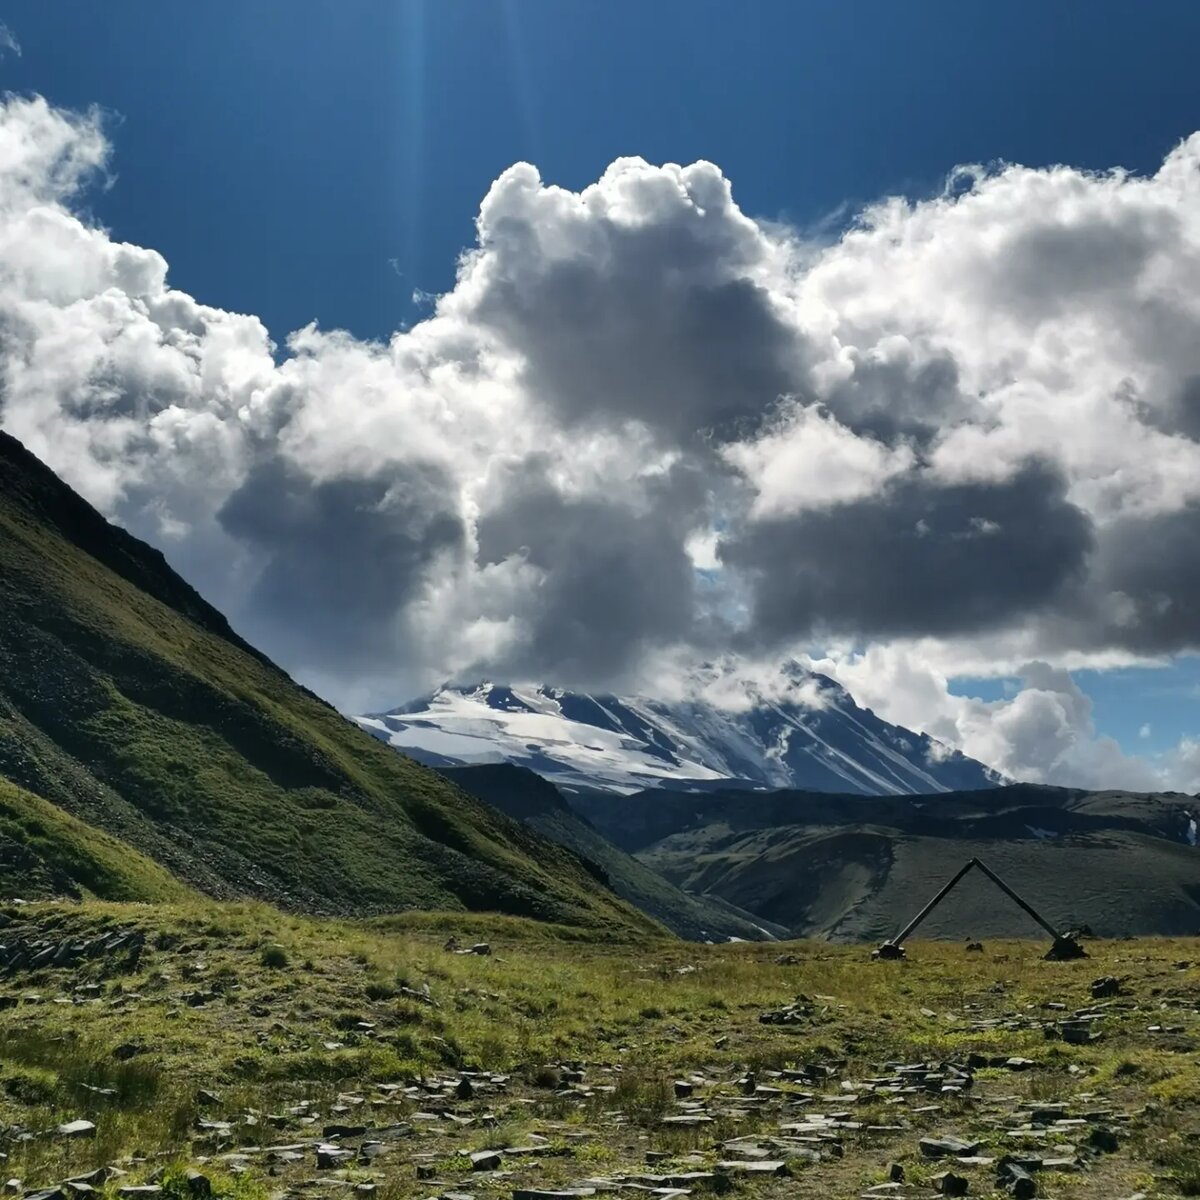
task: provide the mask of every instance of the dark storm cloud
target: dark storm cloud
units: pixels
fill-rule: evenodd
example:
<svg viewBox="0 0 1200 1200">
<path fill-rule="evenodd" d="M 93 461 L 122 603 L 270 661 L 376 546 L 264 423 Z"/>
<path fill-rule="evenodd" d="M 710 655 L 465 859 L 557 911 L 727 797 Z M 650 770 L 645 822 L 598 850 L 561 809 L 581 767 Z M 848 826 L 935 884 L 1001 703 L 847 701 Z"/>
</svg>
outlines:
<svg viewBox="0 0 1200 1200">
<path fill-rule="evenodd" d="M 1163 405 L 1156 407 L 1142 404 L 1137 406 L 1141 419 L 1168 434 L 1178 434 L 1200 442 L 1200 374 L 1192 374 L 1183 379 L 1169 395 Z"/>
<path fill-rule="evenodd" d="M 795 386 L 800 375 L 787 362 L 796 345 L 771 312 L 766 294 L 745 280 L 693 286 L 672 283 L 669 273 L 643 262 L 633 278 L 625 273 L 616 285 L 584 263 L 552 267 L 533 294 L 502 284 L 489 299 L 486 316 L 529 359 L 526 374 L 530 388 L 571 421 L 635 419 L 685 438 L 700 430 L 727 432 L 749 417 L 755 426 L 771 403 Z"/>
<path fill-rule="evenodd" d="M 277 457 L 255 468 L 219 511 L 219 522 L 230 535 L 258 549 L 262 566 L 244 609 L 248 623 L 269 630 L 269 644 L 290 663 L 341 669 L 346 664 L 369 665 L 392 640 L 388 627 L 418 589 L 439 554 L 460 550 L 465 535 L 444 474 L 434 466 L 416 465 L 375 478 L 348 478 L 317 482 Z"/>
<path fill-rule="evenodd" d="M 1158 654 L 1200 649 L 1200 504 L 1194 503 L 1172 513 L 1117 520 L 1106 529 L 1097 551 L 1093 573 L 1096 595 L 1108 598 L 1116 616 L 1093 625 L 1093 635 L 1101 645 L 1118 645 L 1140 653 Z"/>
<path fill-rule="evenodd" d="M 868 637 L 945 635 L 984 630 L 1052 605 L 1083 573 L 1093 534 L 1087 516 L 1064 499 L 1064 479 L 1050 466 L 1032 463 L 1004 482 L 939 486 L 915 477 L 892 483 L 869 500 L 801 514 L 757 521 L 720 545 L 723 562 L 745 573 L 751 588 L 754 633 L 767 640 L 826 633 Z"/>
<path fill-rule="evenodd" d="M 115 241 L 75 204 L 81 186 L 109 157 L 99 115 L 68 115 L 38 99 L 0 101 L 0 381 L 4 425 L 98 506 L 156 544 L 262 648 L 345 708 L 383 707 L 470 667 L 513 679 L 596 685 L 636 668 L 671 678 L 661 661 L 789 652 L 829 631 L 852 641 L 930 634 L 930 645 L 889 647 L 888 691 L 929 700 L 901 659 L 943 676 L 964 660 L 1010 671 L 1031 658 L 1108 662 L 1134 648 L 1195 647 L 1200 472 L 1200 135 L 1176 147 L 1153 176 L 1000 166 L 930 200 L 884 199 L 823 245 L 741 212 L 718 166 L 615 161 L 593 185 L 571 192 L 516 163 L 491 186 L 454 283 L 426 317 L 378 344 L 341 332 L 267 330 L 258 318 L 204 305 L 168 284 L 167 262 L 153 250 Z M 962 717 L 961 739 L 1008 736 L 990 707 Z M 993 742 L 984 756 L 1014 771 L 1019 761 Z M 1042 456 L 1056 467 L 1019 467 Z"/>
<path fill-rule="evenodd" d="M 959 389 L 959 366 L 952 356 L 942 353 L 922 361 L 915 361 L 910 353 L 898 353 L 892 357 L 856 354 L 852 376 L 830 390 L 826 405 L 839 421 L 856 432 L 892 446 L 901 438 L 924 446 L 949 422 L 961 420 L 970 412 L 971 406 Z"/>
<path fill-rule="evenodd" d="M 643 647 L 686 640 L 691 632 L 695 606 L 693 564 L 683 548 L 687 509 L 697 500 L 691 475 L 666 481 L 647 505 L 635 509 L 619 501 L 608 502 L 592 497 L 571 498 L 561 494 L 533 470 L 531 480 L 520 483 L 478 523 L 479 556 L 482 563 L 496 563 L 519 554 L 545 575 L 523 617 L 529 627 L 529 641 L 519 648 L 520 668 L 561 681 L 612 679 L 628 668 Z"/>
</svg>

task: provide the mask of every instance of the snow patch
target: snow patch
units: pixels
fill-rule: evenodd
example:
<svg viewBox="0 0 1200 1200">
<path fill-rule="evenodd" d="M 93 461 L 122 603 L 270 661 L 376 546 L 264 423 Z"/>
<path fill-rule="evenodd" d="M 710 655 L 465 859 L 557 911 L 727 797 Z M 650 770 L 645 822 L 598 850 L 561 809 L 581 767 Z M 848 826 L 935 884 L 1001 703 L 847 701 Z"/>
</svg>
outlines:
<svg viewBox="0 0 1200 1200">
<path fill-rule="evenodd" d="M 1032 836 L 1040 840 L 1054 839 L 1060 836 L 1058 832 L 1039 828 L 1034 826 L 1026 825 L 1025 827 Z"/>
</svg>

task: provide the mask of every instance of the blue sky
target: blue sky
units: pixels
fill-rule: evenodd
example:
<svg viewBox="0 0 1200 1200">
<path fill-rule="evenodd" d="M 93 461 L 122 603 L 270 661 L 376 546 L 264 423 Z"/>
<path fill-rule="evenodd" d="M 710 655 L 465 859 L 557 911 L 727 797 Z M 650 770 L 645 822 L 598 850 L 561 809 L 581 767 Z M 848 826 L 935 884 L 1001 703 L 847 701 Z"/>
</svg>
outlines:
<svg viewBox="0 0 1200 1200">
<path fill-rule="evenodd" d="M 378 338 L 417 316 L 411 293 L 445 291 L 487 186 L 513 161 L 531 160 L 547 181 L 579 189 L 619 155 L 641 155 L 652 162 L 714 160 L 731 180 L 745 212 L 807 225 L 895 191 L 916 196 L 937 188 L 953 164 L 995 161 L 1149 170 L 1200 121 L 1200 76 L 1193 59 L 1200 36 L 1200 5 L 1164 0 L 1149 10 L 1128 2 L 966 4 L 941 0 L 861 0 L 855 3 L 562 0 L 251 0 L 212 0 L 190 5 L 134 0 L 110 4 L 9 0 L 0 10 L 24 51 L 0 63 L 2 83 L 77 109 L 97 103 L 119 117 L 114 165 L 122 185 L 92 199 L 96 214 L 121 238 L 159 249 L 171 265 L 173 283 L 206 302 L 261 315 L 278 335 L 311 321 Z"/>
<path fill-rule="evenodd" d="M 459 255 L 473 244 L 480 201 L 502 172 L 521 159 L 536 164 L 544 181 L 577 191 L 594 182 L 619 156 L 638 155 L 655 164 L 711 160 L 722 170 L 743 213 L 832 242 L 867 203 L 897 193 L 918 201 L 936 195 L 955 163 L 1008 163 L 1149 174 L 1200 124 L 1200 6 L 1192 3 L 918 3 L 715 3 L 710 0 L 593 3 L 589 0 L 378 0 L 214 0 L 192 5 L 133 0 L 112 4 L 7 0 L 0 15 L 21 49 L 0 56 L 0 81 L 7 92 L 39 94 L 63 110 L 99 107 L 111 149 L 111 186 L 88 190 L 82 216 L 104 225 L 114 238 L 159 251 L 170 265 L 170 283 L 205 304 L 261 317 L 277 342 L 309 322 L 380 340 L 430 314 L 429 296 L 453 288 Z M 1097 734 L 1114 736 L 1130 755 L 1160 754 L 1200 731 L 1200 666 L 1167 646 L 1168 667 L 1076 672 L 1091 701 Z M 970 674 L 954 679 L 951 692 L 998 702 L 1015 693 L 1015 682 Z"/>
<path fill-rule="evenodd" d="M 1200 728 L 1200 660 L 1193 656 L 1182 656 L 1167 666 L 1114 668 L 1106 671 L 1084 670 L 1074 672 L 1074 679 L 1092 701 L 1096 731 L 1114 738 L 1132 753 L 1153 755 L 1167 752 L 1183 736 L 1194 735 Z M 951 692 L 993 701 L 1012 696 L 1019 686 L 1017 679 L 962 676 L 952 681 Z"/>
</svg>

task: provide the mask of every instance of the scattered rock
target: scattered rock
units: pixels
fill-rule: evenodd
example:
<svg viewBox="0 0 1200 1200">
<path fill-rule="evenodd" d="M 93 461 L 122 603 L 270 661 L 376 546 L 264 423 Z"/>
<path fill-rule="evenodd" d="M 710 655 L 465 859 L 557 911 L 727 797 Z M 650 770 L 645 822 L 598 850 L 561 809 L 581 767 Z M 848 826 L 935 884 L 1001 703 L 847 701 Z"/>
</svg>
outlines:
<svg viewBox="0 0 1200 1200">
<path fill-rule="evenodd" d="M 94 1122 L 83 1119 L 79 1119 L 61 1124 L 56 1128 L 59 1136 L 74 1138 L 94 1137 L 96 1129 Z"/>
<path fill-rule="evenodd" d="M 950 1172 L 945 1172 L 934 1177 L 934 1182 L 936 1189 L 941 1195 L 957 1197 L 967 1195 L 969 1188 L 969 1182 L 966 1177 Z"/>
<path fill-rule="evenodd" d="M 189 1195 L 195 1200 L 209 1200 L 213 1193 L 211 1181 L 208 1176 L 193 1168 L 188 1170 L 186 1174 L 186 1184 Z"/>
<path fill-rule="evenodd" d="M 1001 1160 L 998 1171 L 998 1183 L 1017 1200 L 1032 1200 L 1037 1194 L 1037 1188 L 1034 1179 L 1024 1167 L 1008 1158 Z"/>
<path fill-rule="evenodd" d="M 551 1191 L 531 1189 L 513 1189 L 512 1200 L 574 1200 L 579 1197 L 595 1196 L 597 1188 L 583 1187 L 557 1191 Z"/>
<path fill-rule="evenodd" d="M 1093 981 L 1091 985 L 1091 996 L 1095 999 L 1110 997 L 1120 994 L 1121 988 L 1119 980 L 1112 976 L 1106 976 Z"/>
<path fill-rule="evenodd" d="M 760 1023 L 771 1025 L 792 1025 L 806 1023 L 811 1015 L 811 1007 L 806 997 L 798 997 L 796 1001 L 791 1004 L 776 1010 L 770 1010 L 761 1014 L 759 1018 Z"/>
<path fill-rule="evenodd" d="M 919 1142 L 919 1148 L 922 1154 L 931 1158 L 956 1157 L 975 1155 L 981 1143 L 977 1141 L 967 1141 L 951 1136 L 946 1136 L 939 1138 L 922 1138 Z"/>
<path fill-rule="evenodd" d="M 367 1131 L 366 1126 L 360 1125 L 350 1125 L 333 1123 L 322 1127 L 322 1137 L 326 1139 L 362 1137 Z"/>
<path fill-rule="evenodd" d="M 754 1175 L 781 1175 L 789 1173 L 785 1160 L 756 1160 L 731 1160 L 719 1161 L 716 1165 L 716 1169 L 727 1174 Z"/>
<path fill-rule="evenodd" d="M 320 1144 L 316 1150 L 317 1168 L 323 1170 L 336 1168 L 342 1165 L 345 1161 L 353 1156 L 353 1152 L 347 1149 L 327 1144 Z"/>
<path fill-rule="evenodd" d="M 1115 1131 L 1109 1128 L 1100 1126 L 1095 1128 L 1090 1132 L 1087 1143 L 1089 1147 L 1103 1153 L 1115 1153 L 1119 1148 L 1119 1138 Z"/>
</svg>

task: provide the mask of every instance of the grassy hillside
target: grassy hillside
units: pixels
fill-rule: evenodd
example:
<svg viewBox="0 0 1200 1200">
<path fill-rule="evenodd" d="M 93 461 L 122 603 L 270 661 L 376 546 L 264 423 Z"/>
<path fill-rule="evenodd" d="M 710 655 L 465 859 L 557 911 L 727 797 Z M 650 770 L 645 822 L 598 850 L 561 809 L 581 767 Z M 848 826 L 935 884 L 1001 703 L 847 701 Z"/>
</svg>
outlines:
<svg viewBox="0 0 1200 1200">
<path fill-rule="evenodd" d="M 623 944 L 559 926 L 500 917 L 418 914 L 359 922 L 282 915 L 266 906 L 195 900 L 171 906 L 65 905 L 0 906 L 0 1154 L 25 1195 L 88 1171 L 105 1200 L 124 1187 L 158 1186 L 162 1192 L 119 1192 L 125 1200 L 253 1200 L 315 1194 L 411 1200 L 454 1193 L 502 1198 L 528 1191 L 679 1189 L 759 1200 L 816 1200 L 860 1196 L 902 1167 L 906 1196 L 932 1196 L 945 1170 L 969 1181 L 969 1195 L 1002 1194 L 1000 1164 L 1015 1154 L 1046 1198 L 1200 1195 L 1200 941 L 1087 942 L 1088 961 L 1043 963 L 1039 944 L 1005 941 L 976 954 L 942 943 L 913 942 L 906 963 L 873 963 L 864 948 L 816 944 L 699 946 L 670 939 Z M 949 1135 L 979 1147 L 967 1158 L 932 1158 L 921 1140 Z M 13 950 L 68 947 L 72 956 L 35 967 L 10 967 Z M 442 946 L 452 932 L 464 945 L 486 937 L 490 956 L 456 955 Z M 1094 1000 L 1091 981 L 1111 975 L 1118 994 Z M 90 1136 L 55 1135 L 62 1124 L 92 1122 Z"/>
<path fill-rule="evenodd" d="M 223 618 L 171 571 L 160 554 L 109 524 L 12 439 L 0 433 L 0 778 L 131 847 L 130 864 L 152 859 L 181 880 L 218 896 L 248 895 L 318 911 L 380 911 L 410 908 L 490 909 L 614 930 L 652 930 L 654 925 L 612 894 L 579 860 L 360 731 L 234 635 Z M 102 869 L 99 838 L 74 838 L 80 853 L 56 860 L 79 887 L 117 898 L 140 876 L 142 896 L 162 888 L 140 867 L 118 876 Z"/>
<path fill-rule="evenodd" d="M 734 834 L 716 827 L 667 839 L 646 853 L 646 860 L 685 887 L 709 890 L 792 930 L 794 935 L 879 942 L 897 932 L 972 856 L 983 860 L 1061 930 L 1087 926 L 1101 936 L 1200 935 L 1200 853 L 1195 848 L 1124 831 L 1099 832 L 1053 840 L 991 838 L 925 837 L 883 827 L 853 826 L 845 829 L 775 828 Z M 1039 927 L 981 874 L 969 874 L 921 926 L 921 937 L 1044 937 Z"/>
<path fill-rule="evenodd" d="M 896 932 L 972 856 L 984 860 L 1059 927 L 1087 925 L 1105 936 L 1200 934 L 1200 849 L 1187 843 L 1189 815 L 1197 810 L 1196 798 L 1176 793 L 1150 794 L 1013 785 L 994 789 L 909 798 L 840 796 L 803 792 L 648 793 L 634 797 L 570 796 L 570 800 L 607 834 L 684 889 L 722 897 L 742 909 L 788 928 L 793 935 L 878 940 Z M 939 937 L 1039 936 L 1039 928 L 982 876 L 969 876 L 921 928 L 924 935 Z"/>
<path fill-rule="evenodd" d="M 75 818 L 60 807 L 0 779 L 0 871 L 5 895 L 24 898 L 49 895 L 145 901 L 180 901 L 192 891 L 157 864 L 115 838 Z"/>
<path fill-rule="evenodd" d="M 614 846 L 568 806 L 555 786 L 528 769 L 507 764 L 441 768 L 441 773 L 466 791 L 533 827 L 537 832 L 597 865 L 615 892 L 683 938 L 699 941 L 724 941 L 731 937 L 754 941 L 786 931 L 764 919 L 755 920 L 719 897 L 685 893 L 639 860 Z"/>
</svg>

